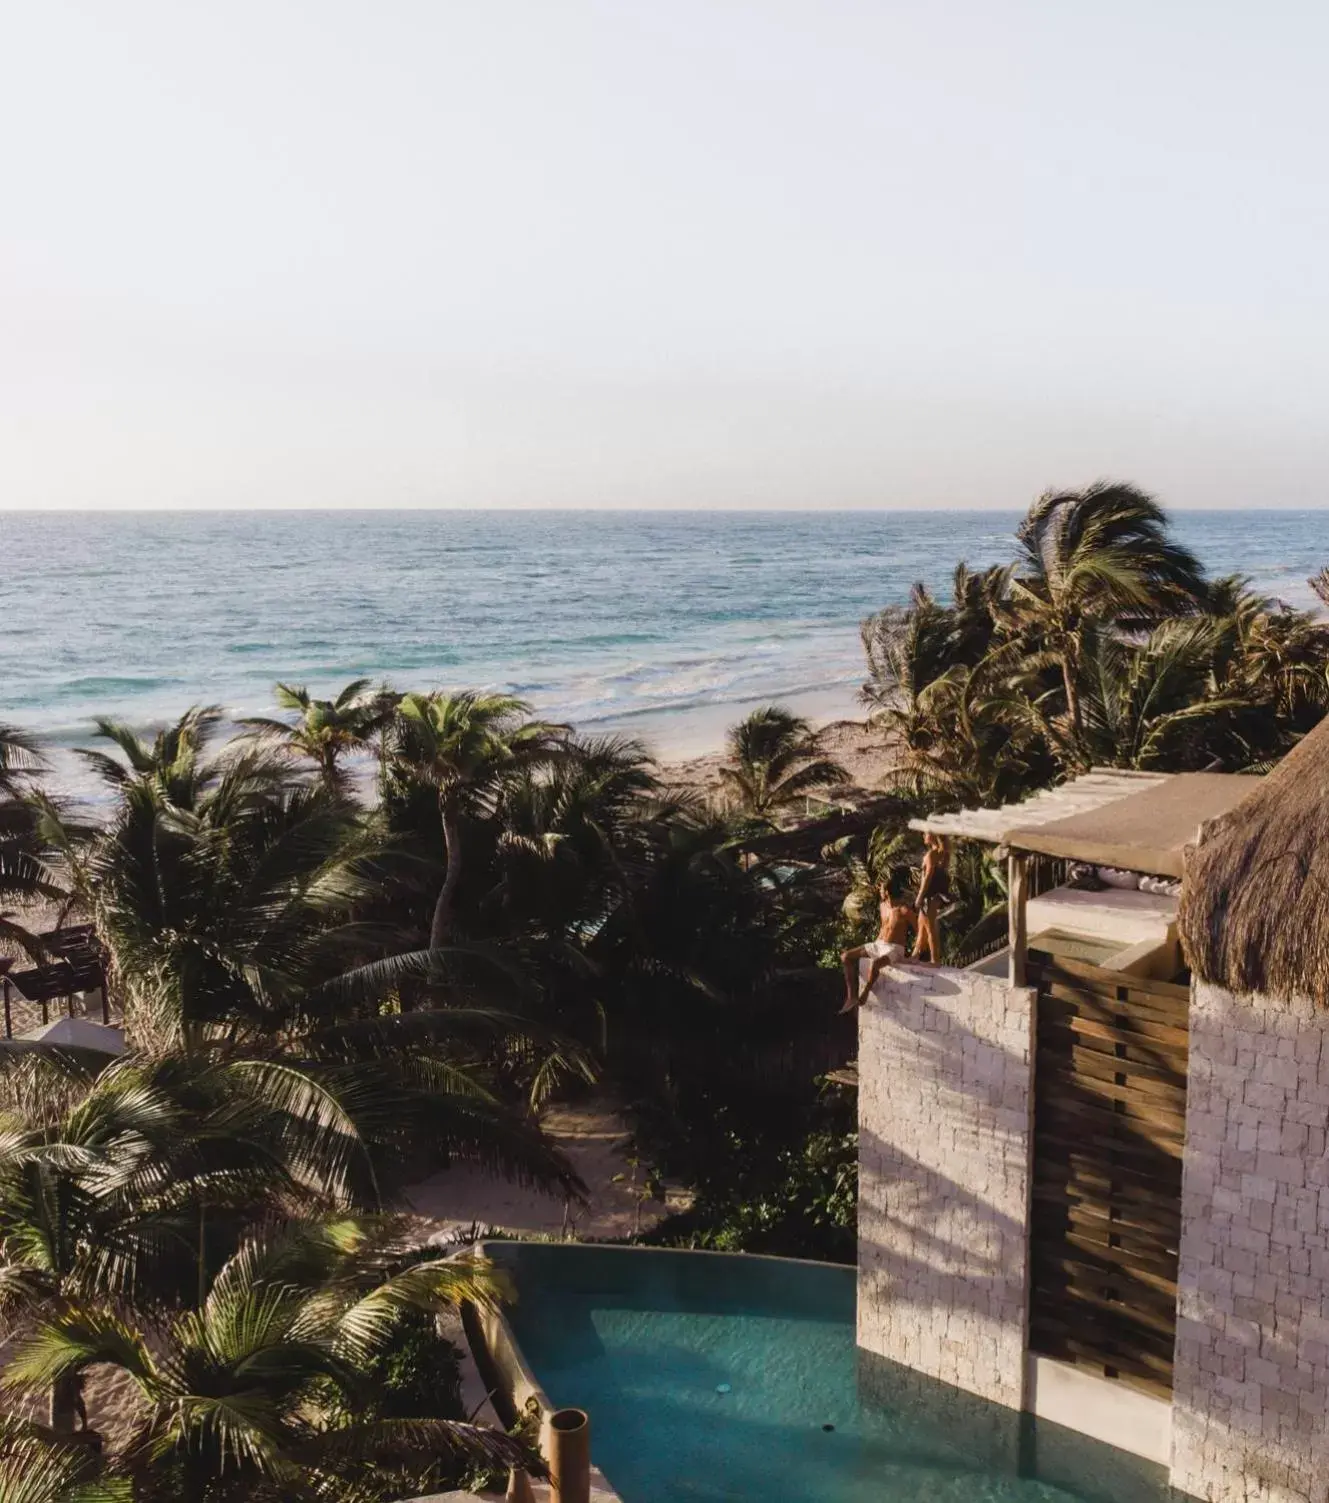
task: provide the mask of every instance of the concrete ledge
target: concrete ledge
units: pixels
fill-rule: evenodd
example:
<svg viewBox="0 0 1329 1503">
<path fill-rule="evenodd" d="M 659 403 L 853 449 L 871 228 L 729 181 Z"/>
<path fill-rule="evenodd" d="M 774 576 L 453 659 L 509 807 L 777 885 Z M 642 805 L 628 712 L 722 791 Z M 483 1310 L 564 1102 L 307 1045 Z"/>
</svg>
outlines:
<svg viewBox="0 0 1329 1503">
<path fill-rule="evenodd" d="M 1050 1358 L 1030 1354 L 1027 1363 L 1026 1408 L 1036 1416 L 1166 1467 L 1171 1462 L 1172 1406 L 1167 1402 L 1139 1391 L 1117 1381 L 1098 1376 Z"/>
<path fill-rule="evenodd" d="M 506 1317 L 498 1310 L 483 1310 L 469 1305 L 463 1308 L 463 1327 L 479 1372 L 490 1393 L 495 1411 L 505 1425 L 511 1425 L 532 1404 L 540 1416 L 540 1449 L 546 1451 L 547 1422 L 555 1407 L 542 1388 L 522 1353 Z M 622 1503 L 592 1459 L 591 1474 L 591 1503 Z M 537 1483 L 534 1488 L 538 1499 L 549 1498 L 549 1490 L 545 1484 Z M 478 1251 L 485 1254 L 486 1244 L 481 1242 Z M 591 1415 L 593 1444 L 595 1416 Z"/>
</svg>

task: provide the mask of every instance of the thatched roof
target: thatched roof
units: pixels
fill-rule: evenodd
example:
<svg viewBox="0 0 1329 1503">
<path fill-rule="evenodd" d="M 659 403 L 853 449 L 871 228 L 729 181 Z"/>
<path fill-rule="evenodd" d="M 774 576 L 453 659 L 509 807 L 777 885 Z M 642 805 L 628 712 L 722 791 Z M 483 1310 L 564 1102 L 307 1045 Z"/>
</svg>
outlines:
<svg viewBox="0 0 1329 1503">
<path fill-rule="evenodd" d="M 1240 805 L 1208 826 L 1186 869 L 1179 923 L 1184 948 L 1194 975 L 1236 993 L 1259 993 L 1276 998 L 1309 997 L 1329 1007 L 1329 724 L 1328 720 L 1307 736 Z"/>
</svg>

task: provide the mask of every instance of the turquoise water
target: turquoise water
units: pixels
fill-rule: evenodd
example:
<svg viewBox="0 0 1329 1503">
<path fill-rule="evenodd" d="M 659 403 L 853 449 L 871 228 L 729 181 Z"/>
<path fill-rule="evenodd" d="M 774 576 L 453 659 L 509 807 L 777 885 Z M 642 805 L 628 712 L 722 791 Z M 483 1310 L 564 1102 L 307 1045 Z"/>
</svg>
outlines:
<svg viewBox="0 0 1329 1503">
<path fill-rule="evenodd" d="M 1156 1503 L 1171 1497 L 1161 1469 L 1048 1423 L 1025 1418 L 875 1359 L 862 1366 L 854 1344 L 855 1270 L 765 1258 L 545 1244 L 488 1244 L 491 1255 L 512 1273 L 519 1295 L 510 1317 L 518 1340 L 543 1388 L 555 1405 L 583 1407 L 592 1415 L 592 1456 L 627 1503 L 1004 1503 Z"/>
<path fill-rule="evenodd" d="M 957 559 L 980 565 L 1010 559 L 1016 513 L 303 512 L 84 514 L 0 513 L 0 715 L 70 746 L 86 739 L 91 716 L 110 713 L 142 726 L 167 719 L 193 702 L 217 702 L 238 714 L 267 712 L 274 679 L 292 679 L 321 693 L 361 675 L 409 686 L 500 686 L 528 697 L 540 712 L 586 727 L 642 728 L 668 749 L 668 727 L 711 707 L 835 690 L 846 710 L 864 673 L 857 624 L 878 607 L 904 601 L 914 579 L 944 587 Z M 1176 528 L 1215 573 L 1242 570 L 1268 591 L 1309 604 L 1306 578 L 1329 560 L 1329 512 L 1176 513 Z"/>
</svg>

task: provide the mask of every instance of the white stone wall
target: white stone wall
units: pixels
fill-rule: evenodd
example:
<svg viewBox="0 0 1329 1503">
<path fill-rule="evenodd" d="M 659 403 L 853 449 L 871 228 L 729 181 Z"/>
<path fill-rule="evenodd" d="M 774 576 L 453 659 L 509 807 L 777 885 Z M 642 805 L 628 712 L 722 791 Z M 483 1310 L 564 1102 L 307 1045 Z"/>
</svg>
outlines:
<svg viewBox="0 0 1329 1503">
<path fill-rule="evenodd" d="M 859 1017 L 859 1107 L 860 1149 L 858 1342 L 866 1350 L 988 1399 L 1019 1409 L 1024 1399 L 1034 993 L 973 972 L 903 966 L 884 971 Z"/>
<path fill-rule="evenodd" d="M 1325 1152 L 1329 1116 L 1329 1016 L 1310 1005 L 1235 997 L 1219 988 L 1196 985 L 1191 1014 L 1190 1059 L 1173 1419 L 1173 1484 L 1210 1503 L 1324 1503 L 1329 1497 L 1329 1162 Z"/>
</svg>

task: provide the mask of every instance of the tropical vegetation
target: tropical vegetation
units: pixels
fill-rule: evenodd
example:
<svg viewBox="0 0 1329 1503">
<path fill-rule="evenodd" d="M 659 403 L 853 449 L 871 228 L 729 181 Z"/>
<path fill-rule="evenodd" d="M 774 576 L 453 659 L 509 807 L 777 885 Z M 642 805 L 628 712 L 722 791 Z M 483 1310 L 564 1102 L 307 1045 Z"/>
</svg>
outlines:
<svg viewBox="0 0 1329 1503">
<path fill-rule="evenodd" d="M 219 708 L 196 706 L 151 736 L 104 718 L 83 754 L 103 793 L 91 813 L 55 799 L 42 748 L 20 731 L 0 727 L 0 941 L 16 964 L 44 958 L 34 912 L 92 923 L 131 1048 L 101 1069 L 46 1051 L 0 1054 L 0 1343 L 6 1342 L 0 1492 L 6 1499 L 389 1500 L 454 1485 L 469 1472 L 531 1457 L 524 1441 L 467 1424 L 439 1312 L 503 1295 L 483 1261 L 441 1257 L 402 1214 L 409 1185 L 442 1166 L 468 1161 L 576 1203 L 585 1189 L 540 1125 L 544 1105 L 595 1086 L 629 1115 L 645 1195 L 663 1176 L 692 1190 L 692 1206 L 648 1233 L 658 1241 L 853 1260 L 856 1184 L 855 1103 L 838 1070 L 853 1054 L 852 1020 L 835 1019 L 839 949 L 867 935 L 879 880 L 909 878 L 921 855 L 908 818 L 931 809 L 1016 799 L 1091 767 L 1263 770 L 1329 711 L 1329 628 L 1321 615 L 1258 596 L 1244 579 L 1208 579 L 1151 497 L 1124 484 L 1042 496 L 1020 527 L 1011 564 L 956 572 L 947 597 L 924 586 L 863 624 L 869 718 L 895 761 L 885 786 L 841 797 L 847 778 L 811 725 L 781 706 L 763 706 L 733 727 L 713 794 L 673 786 L 640 745 L 544 722 L 517 698 L 481 691 L 404 692 L 358 680 L 324 700 L 298 684 L 277 686 L 277 713 L 229 728 Z M 1004 901 L 1003 873 L 976 847 L 956 851 L 948 954 L 979 944 Z M 106 1391 L 126 1421 L 103 1424 Z"/>
</svg>

